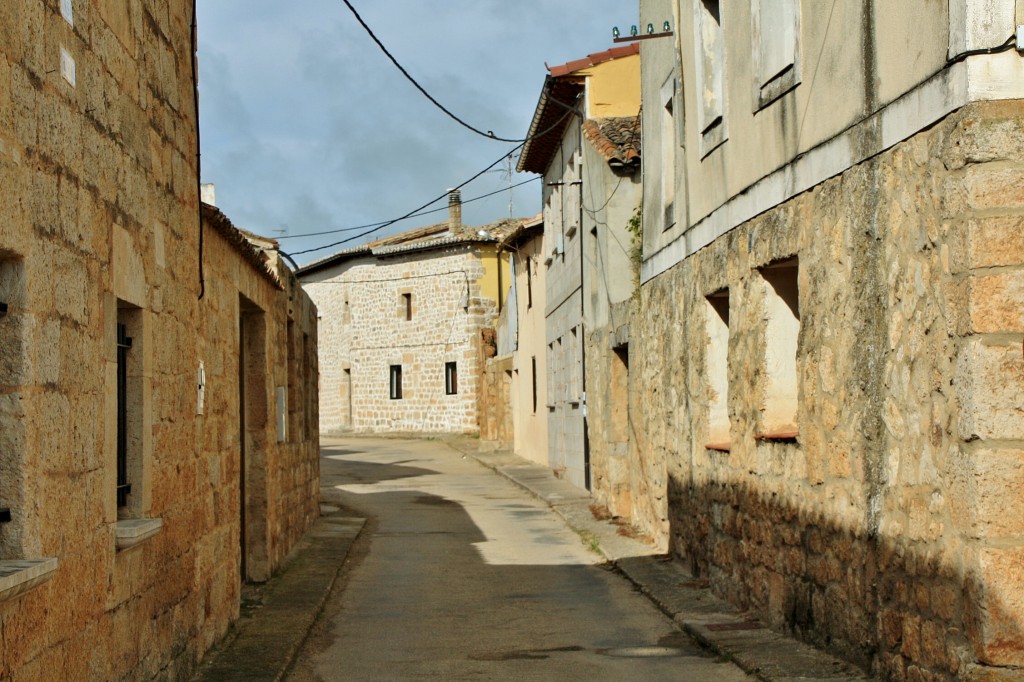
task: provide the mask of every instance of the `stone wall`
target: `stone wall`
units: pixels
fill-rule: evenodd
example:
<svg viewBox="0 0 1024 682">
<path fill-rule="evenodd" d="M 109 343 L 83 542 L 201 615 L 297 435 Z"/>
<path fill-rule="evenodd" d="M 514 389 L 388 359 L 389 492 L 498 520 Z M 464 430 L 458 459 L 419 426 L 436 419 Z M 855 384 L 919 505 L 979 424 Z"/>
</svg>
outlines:
<svg viewBox="0 0 1024 682">
<path fill-rule="evenodd" d="M 1024 244 L 1021 235 L 1024 102 L 970 104 L 930 129 L 734 229 L 645 285 L 631 323 L 631 399 L 635 428 L 634 519 L 655 536 L 668 534 L 672 549 L 733 604 L 753 610 L 775 627 L 836 651 L 889 679 L 977 678 L 1024 664 L 1024 619 L 1022 612 L 1024 545 L 1024 421 L 1018 408 L 1024 398 L 1020 293 L 1024 275 Z M 720 391 L 711 390 L 719 370 L 727 376 L 728 441 L 714 442 L 708 430 Z M 715 311 L 709 296 L 727 301 L 727 365 L 722 368 L 709 346 Z M 771 417 L 786 400 L 787 382 L 796 388 L 795 415 Z"/>
<path fill-rule="evenodd" d="M 288 441 L 278 447 L 273 417 L 275 388 L 301 380 L 286 362 L 283 341 L 288 324 L 315 347 L 315 310 L 277 265 L 265 266 L 228 231 L 206 227 L 205 290 L 201 300 L 198 198 L 190 2 L 104 3 L 72 2 L 73 15 L 62 18 L 59 3 L 14 0 L 0 5 L 0 300 L 9 307 L 0 320 L 0 506 L 10 510 L 11 521 L 0 523 L 0 679 L 16 681 L 62 679 L 184 679 L 238 613 L 241 563 L 238 345 L 243 298 L 264 312 L 263 423 L 251 423 L 249 483 L 265 482 L 266 494 L 248 529 L 254 547 L 264 538 L 254 572 L 274 569 L 318 512 L 316 441 Z M 117 324 L 128 326 L 127 433 L 130 491 L 124 504 L 117 502 Z M 207 375 L 203 415 L 197 415 L 200 360 Z M 315 427 L 315 402 L 304 411 Z"/>
<path fill-rule="evenodd" d="M 480 331 L 494 323 L 496 302 L 481 295 L 484 266 L 474 245 L 450 245 L 428 250 L 377 258 L 362 256 L 305 276 L 305 285 L 322 314 L 320 345 L 321 391 L 321 428 L 326 432 L 349 430 L 361 432 L 387 432 L 392 431 L 478 433 L 477 397 L 482 369 Z M 391 398 L 390 367 L 401 366 L 402 397 Z M 445 364 L 456 362 L 457 393 L 446 394 Z"/>
</svg>

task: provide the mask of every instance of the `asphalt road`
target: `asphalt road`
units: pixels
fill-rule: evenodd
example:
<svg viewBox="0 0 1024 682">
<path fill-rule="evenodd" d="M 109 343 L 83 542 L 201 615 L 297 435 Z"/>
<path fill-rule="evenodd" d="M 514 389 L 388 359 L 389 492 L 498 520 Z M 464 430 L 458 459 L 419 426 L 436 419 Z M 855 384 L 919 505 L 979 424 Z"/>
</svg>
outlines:
<svg viewBox="0 0 1024 682">
<path fill-rule="evenodd" d="M 502 477 L 438 441 L 358 438 L 324 441 L 321 468 L 323 496 L 368 517 L 368 525 L 356 544 L 319 620 L 299 652 L 287 680 L 377 680 L 748 680 L 743 671 L 700 650 L 624 578 L 601 566 L 602 560 L 547 506 Z"/>
</svg>

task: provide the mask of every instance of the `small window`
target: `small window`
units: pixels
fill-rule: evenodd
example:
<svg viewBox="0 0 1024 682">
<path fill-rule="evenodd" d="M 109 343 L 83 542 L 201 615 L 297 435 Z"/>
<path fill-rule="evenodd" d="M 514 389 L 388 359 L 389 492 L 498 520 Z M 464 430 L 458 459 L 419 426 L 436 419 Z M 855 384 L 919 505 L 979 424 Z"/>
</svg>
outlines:
<svg viewBox="0 0 1024 682">
<path fill-rule="evenodd" d="M 796 257 L 774 263 L 760 269 L 762 279 L 765 311 L 765 353 L 762 372 L 766 383 L 758 435 L 764 439 L 776 439 L 795 438 L 797 431 L 798 393 L 798 357 L 800 326 L 799 295 L 798 277 L 799 273 L 798 261 Z"/>
<path fill-rule="evenodd" d="M 729 337 L 729 289 L 723 289 L 708 296 L 704 307 L 707 338 L 705 351 L 706 401 L 708 413 L 707 420 L 707 448 L 713 450 L 728 450 L 731 435 L 728 408 L 728 359 Z"/>
<path fill-rule="evenodd" d="M 676 124 L 674 118 L 676 81 L 674 77 L 668 79 L 661 88 L 661 97 L 664 104 L 661 116 L 661 168 L 662 230 L 667 230 L 675 225 L 674 203 L 676 184 Z"/>
<path fill-rule="evenodd" d="M 146 512 L 142 484 L 146 458 L 147 429 L 144 405 L 145 399 L 142 342 L 143 336 L 143 310 L 119 300 L 115 327 L 116 411 L 116 469 L 115 492 L 118 515 L 121 519 L 142 518 Z"/>
<path fill-rule="evenodd" d="M 445 362 L 445 391 L 446 395 L 454 395 L 458 393 L 457 374 L 457 362 Z"/>
<path fill-rule="evenodd" d="M 536 357 L 534 355 L 531 359 L 531 371 L 532 393 L 532 411 L 535 415 L 537 411 L 538 403 L 538 392 L 537 369 Z"/>
<path fill-rule="evenodd" d="M 407 321 L 411 321 L 413 317 L 412 300 L 412 293 L 404 293 L 401 295 L 402 299 L 402 303 L 405 319 Z"/>
<path fill-rule="evenodd" d="M 528 310 L 532 308 L 532 257 L 527 256 L 525 260 L 526 270 L 527 298 L 527 308 Z"/>
<path fill-rule="evenodd" d="M 719 0 L 701 0 L 694 4 L 696 34 L 694 43 L 697 69 L 698 121 L 701 138 L 701 155 L 705 156 L 725 141 L 725 51 L 722 13 Z"/>
<path fill-rule="evenodd" d="M 768 105 L 799 84 L 800 0 L 754 0 L 751 5 L 752 32 L 754 44 L 753 56 L 755 77 L 755 110 Z"/>
<path fill-rule="evenodd" d="M 402 385 L 402 365 L 390 365 L 390 399 L 394 400 L 403 398 Z"/>
<path fill-rule="evenodd" d="M 127 507 L 127 500 L 131 490 L 128 472 L 128 437 L 129 419 L 128 358 L 132 345 L 132 338 L 128 336 L 126 324 L 117 323 L 116 358 L 117 388 L 116 396 L 117 410 L 116 432 L 117 436 L 117 473 L 116 488 L 117 508 Z"/>
</svg>

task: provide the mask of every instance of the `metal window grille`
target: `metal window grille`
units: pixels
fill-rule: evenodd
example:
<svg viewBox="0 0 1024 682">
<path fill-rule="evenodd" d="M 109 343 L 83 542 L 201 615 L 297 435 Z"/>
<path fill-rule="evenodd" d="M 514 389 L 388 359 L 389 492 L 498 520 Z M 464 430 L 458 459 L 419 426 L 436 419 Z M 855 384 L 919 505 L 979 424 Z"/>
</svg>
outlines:
<svg viewBox="0 0 1024 682">
<path fill-rule="evenodd" d="M 127 335 L 127 325 L 118 323 L 117 328 L 117 485 L 116 490 L 118 507 L 123 507 L 127 505 L 127 497 L 131 490 L 131 486 L 128 481 L 128 417 L 127 413 L 128 393 L 128 352 L 132 346 L 132 338 Z"/>
<path fill-rule="evenodd" d="M 452 395 L 457 394 L 458 390 L 457 383 L 457 362 L 446 362 L 445 367 L 445 393 L 448 395 Z"/>
</svg>

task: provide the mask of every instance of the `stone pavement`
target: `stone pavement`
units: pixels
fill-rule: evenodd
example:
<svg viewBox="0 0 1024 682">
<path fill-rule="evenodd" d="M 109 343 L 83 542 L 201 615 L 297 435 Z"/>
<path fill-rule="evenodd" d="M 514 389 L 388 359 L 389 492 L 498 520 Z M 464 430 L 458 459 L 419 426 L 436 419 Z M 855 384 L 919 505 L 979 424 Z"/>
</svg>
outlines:
<svg viewBox="0 0 1024 682">
<path fill-rule="evenodd" d="M 679 562 L 673 561 L 614 521 L 595 518 L 589 494 L 554 476 L 551 470 L 504 451 L 482 451 L 478 440 L 464 437 L 444 438 L 448 445 L 504 476 L 551 506 L 591 549 L 599 552 L 682 629 L 708 649 L 735 662 L 746 672 L 766 681 L 821 680 L 870 680 L 863 671 L 814 648 L 777 633 L 719 599 L 689 575 Z M 278 575 L 264 586 L 248 589 L 240 618 L 224 641 L 209 654 L 193 680 L 207 682 L 281 680 L 321 611 L 352 544 L 364 526 L 364 519 L 350 517 L 334 507 L 325 506 L 323 515 Z"/>
</svg>

